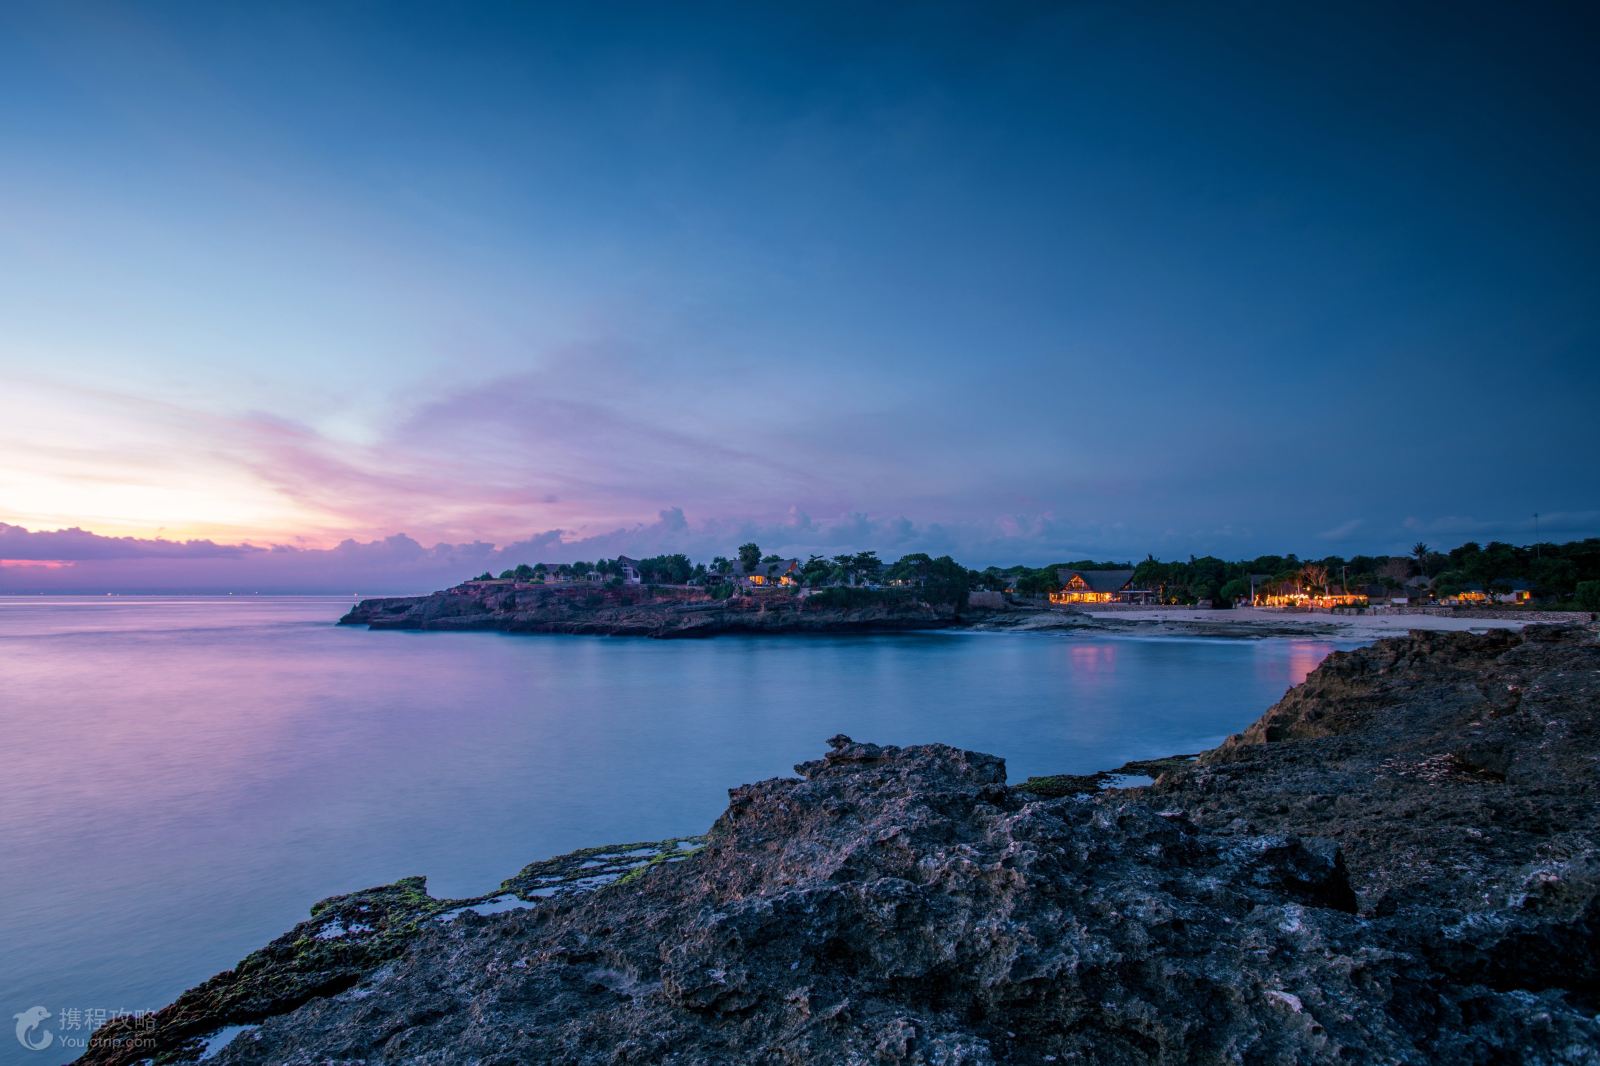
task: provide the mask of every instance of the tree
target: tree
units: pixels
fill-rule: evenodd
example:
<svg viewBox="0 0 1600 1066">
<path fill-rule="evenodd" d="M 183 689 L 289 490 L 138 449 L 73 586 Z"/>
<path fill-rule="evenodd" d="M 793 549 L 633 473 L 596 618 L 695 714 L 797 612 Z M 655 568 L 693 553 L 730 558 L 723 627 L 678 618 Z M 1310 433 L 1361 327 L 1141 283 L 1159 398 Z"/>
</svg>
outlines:
<svg viewBox="0 0 1600 1066">
<path fill-rule="evenodd" d="M 516 565 L 513 573 L 516 580 L 527 582 L 533 580 L 535 576 L 535 568 L 525 563 Z"/>
<path fill-rule="evenodd" d="M 1150 554 L 1135 567 L 1132 580 L 1135 588 L 1155 589 L 1165 602 L 1167 586 L 1173 583 L 1172 565 L 1158 561 Z"/>
<path fill-rule="evenodd" d="M 926 583 L 930 578 L 935 560 L 925 553 L 912 553 L 902 557 L 884 571 L 884 578 L 891 583 L 921 585 Z"/>
<path fill-rule="evenodd" d="M 922 595 L 929 603 L 954 603 L 958 610 L 965 609 L 974 574 L 968 571 L 948 555 L 928 560 L 922 574 Z"/>
<path fill-rule="evenodd" d="M 1422 542 L 1418 542 L 1411 548 L 1411 555 L 1416 559 L 1419 573 L 1423 576 L 1427 576 L 1427 565 L 1430 553 L 1429 546 Z"/>
<path fill-rule="evenodd" d="M 1400 587 L 1411 575 L 1410 565 L 1405 558 L 1395 557 L 1387 560 L 1378 568 L 1377 576 L 1387 587 Z M 1426 546 L 1424 545 L 1424 556 L 1426 553 Z"/>
<path fill-rule="evenodd" d="M 515 578 L 515 571 L 511 569 L 507 569 L 499 575 L 500 579 L 505 580 L 511 580 Z"/>
<path fill-rule="evenodd" d="M 883 565 L 877 556 L 875 551 L 865 551 L 856 554 L 853 558 L 852 563 L 853 570 L 864 583 L 872 583 L 876 581 L 882 571 Z"/>
<path fill-rule="evenodd" d="M 1300 571 L 1301 580 L 1309 591 L 1320 591 L 1325 590 L 1329 577 L 1327 567 L 1317 564 L 1306 564 Z"/>
<path fill-rule="evenodd" d="M 722 556 L 715 556 L 712 561 L 709 568 L 710 575 L 720 578 L 726 577 L 731 572 L 731 564 L 730 560 Z"/>
<path fill-rule="evenodd" d="M 856 557 L 852 554 L 847 553 L 833 557 L 833 562 L 843 582 L 850 585 L 855 585 L 854 561 Z"/>
<path fill-rule="evenodd" d="M 1539 596 L 1563 597 L 1576 586 L 1578 577 L 1577 567 L 1569 560 L 1560 558 L 1540 557 L 1532 566 L 1531 573 L 1534 590 Z"/>
<path fill-rule="evenodd" d="M 1058 591 L 1061 584 L 1059 576 L 1054 568 L 1041 568 L 1026 571 L 1017 578 L 1016 587 L 1019 594 L 1036 596 Z"/>
<path fill-rule="evenodd" d="M 1581 581 L 1576 585 L 1575 595 L 1576 601 L 1581 609 L 1593 612 L 1600 612 L 1600 581 Z"/>
<path fill-rule="evenodd" d="M 835 573 L 835 568 L 826 558 L 812 554 L 801 568 L 801 579 L 804 585 L 811 588 L 822 587 L 829 583 Z"/>
<path fill-rule="evenodd" d="M 1234 578 L 1223 585 L 1220 590 L 1220 598 L 1231 603 L 1243 599 L 1247 599 L 1250 595 L 1251 590 L 1248 580 L 1241 578 Z"/>
<path fill-rule="evenodd" d="M 753 541 L 739 546 L 738 551 L 738 557 L 740 565 L 744 573 L 749 574 L 754 572 L 760 564 L 762 557 L 761 548 Z"/>
<path fill-rule="evenodd" d="M 685 554 L 662 555 L 640 560 L 638 566 L 642 580 L 648 584 L 668 584 L 677 585 L 686 584 L 694 573 L 694 566 Z"/>
<path fill-rule="evenodd" d="M 486 571 L 473 580 L 483 581 L 493 580 L 493 575 L 491 571 Z"/>
</svg>

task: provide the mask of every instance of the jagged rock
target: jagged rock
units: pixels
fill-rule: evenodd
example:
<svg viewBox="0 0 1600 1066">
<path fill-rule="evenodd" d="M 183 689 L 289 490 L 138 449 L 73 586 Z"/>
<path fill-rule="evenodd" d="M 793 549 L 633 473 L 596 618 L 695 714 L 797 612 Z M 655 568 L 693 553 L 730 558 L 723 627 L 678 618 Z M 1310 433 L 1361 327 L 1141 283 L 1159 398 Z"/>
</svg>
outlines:
<svg viewBox="0 0 1600 1066">
<path fill-rule="evenodd" d="M 1591 632 L 1513 635 L 1402 638 L 1333 659 L 1243 735 L 1197 761 L 1165 763 L 1155 786 L 1045 799 L 1007 786 L 1001 759 L 939 745 L 898 748 L 832 738 L 829 751 L 788 777 L 738 787 L 698 853 L 586 894 L 546 900 L 529 910 L 421 924 L 396 955 L 340 992 L 316 996 L 233 1041 L 217 1063 L 919 1063 L 1600 1063 L 1595 971 L 1600 865 L 1595 842 L 1600 656 Z"/>
<path fill-rule="evenodd" d="M 531 633 L 558 633 L 668 638 L 713 636 L 724 633 L 856 632 L 946 628 L 989 613 L 981 610 L 964 610 L 955 602 L 929 602 L 910 590 L 886 590 L 877 594 L 853 589 L 870 602 L 848 607 L 830 606 L 827 597 L 804 597 L 797 590 L 775 589 L 718 600 L 702 589 L 673 587 L 571 588 L 480 586 L 469 584 L 425 596 L 369 599 L 356 604 L 341 620 L 341 624 L 364 624 L 376 629 L 485 630 Z"/>
</svg>

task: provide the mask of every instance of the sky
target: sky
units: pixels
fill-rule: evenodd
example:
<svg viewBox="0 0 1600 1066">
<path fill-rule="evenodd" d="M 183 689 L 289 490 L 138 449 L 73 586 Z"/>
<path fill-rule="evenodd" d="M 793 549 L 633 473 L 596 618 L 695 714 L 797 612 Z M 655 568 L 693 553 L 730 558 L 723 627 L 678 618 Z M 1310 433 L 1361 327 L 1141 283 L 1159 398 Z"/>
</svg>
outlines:
<svg viewBox="0 0 1600 1066">
<path fill-rule="evenodd" d="M 951 552 L 971 566 L 1107 557 L 1404 551 L 1414 542 L 1563 540 L 1600 533 L 1594 415 L 1600 396 L 1600 16 L 1588 5 L 940 4 L 683 5 L 46 3 L 0 4 L 0 590 L 431 588 L 464 567 L 680 550 L 704 560 L 753 537 L 775 552 Z"/>
</svg>

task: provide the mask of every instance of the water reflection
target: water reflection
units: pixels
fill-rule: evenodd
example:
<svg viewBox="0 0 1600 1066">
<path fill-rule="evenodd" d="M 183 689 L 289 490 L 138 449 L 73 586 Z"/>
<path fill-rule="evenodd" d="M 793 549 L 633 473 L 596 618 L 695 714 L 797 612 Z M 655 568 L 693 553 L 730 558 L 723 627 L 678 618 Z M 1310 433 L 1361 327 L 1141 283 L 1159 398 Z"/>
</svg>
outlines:
<svg viewBox="0 0 1600 1066">
<path fill-rule="evenodd" d="M 1090 644 L 1078 644 L 1071 647 L 1070 654 L 1071 665 L 1075 673 L 1085 680 L 1108 676 L 1115 672 L 1117 653 L 1120 644 L 1110 642 Z"/>
<path fill-rule="evenodd" d="M 317 898 L 422 872 L 440 894 L 479 894 L 534 858 L 590 844 L 699 832 L 723 809 L 729 786 L 789 772 L 836 731 L 887 744 L 940 741 L 1006 756 L 1011 777 L 1104 769 L 1132 759 L 1200 749 L 1245 726 L 1334 647 L 1328 643 L 1101 640 L 1032 633 L 666 642 L 479 634 L 375 633 L 332 626 L 344 599 L 77 601 L 54 604 L 0 599 L 0 727 L 7 739 L 6 772 L 0 775 L 0 864 L 7 907 L 0 910 L 0 1003 L 153 1008 L 297 922 Z"/>
</svg>

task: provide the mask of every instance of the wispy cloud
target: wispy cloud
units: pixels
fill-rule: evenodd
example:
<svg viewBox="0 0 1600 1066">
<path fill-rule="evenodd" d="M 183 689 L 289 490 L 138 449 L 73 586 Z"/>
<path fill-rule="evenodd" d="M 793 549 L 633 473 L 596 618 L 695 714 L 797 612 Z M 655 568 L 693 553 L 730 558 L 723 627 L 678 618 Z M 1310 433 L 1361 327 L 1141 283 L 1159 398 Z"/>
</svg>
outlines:
<svg viewBox="0 0 1600 1066">
<path fill-rule="evenodd" d="M 1360 518 L 1352 518 L 1316 535 L 1321 539 L 1335 541 L 1347 540 L 1365 525 L 1365 520 Z"/>
</svg>

